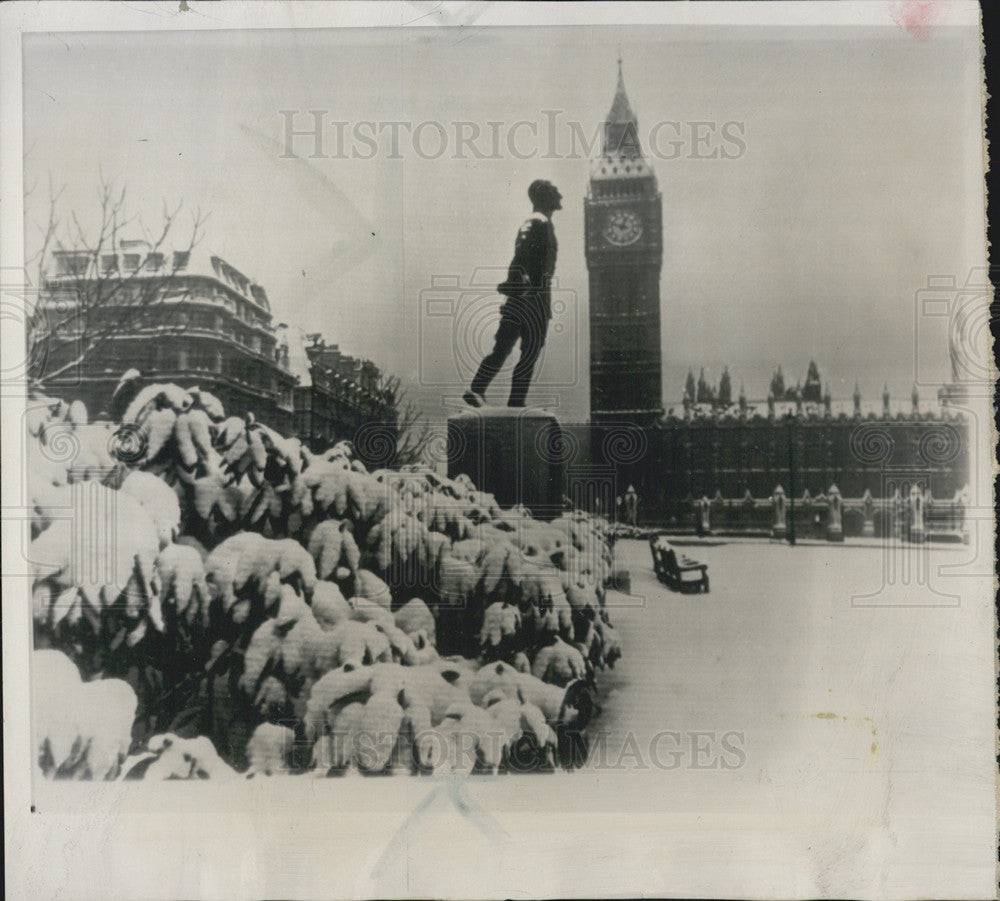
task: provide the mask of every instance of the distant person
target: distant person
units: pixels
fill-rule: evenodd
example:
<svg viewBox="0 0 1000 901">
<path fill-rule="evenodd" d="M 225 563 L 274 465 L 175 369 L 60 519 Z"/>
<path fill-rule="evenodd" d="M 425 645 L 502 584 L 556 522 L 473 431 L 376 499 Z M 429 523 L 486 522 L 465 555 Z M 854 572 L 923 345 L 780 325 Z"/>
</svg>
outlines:
<svg viewBox="0 0 1000 901">
<path fill-rule="evenodd" d="M 517 341 L 521 342 L 520 357 L 514 369 L 508 407 L 524 407 L 527 392 L 537 360 L 544 344 L 551 313 L 551 280 L 555 270 L 557 243 L 551 217 L 554 211 L 561 209 L 561 194 L 555 186 L 544 180 L 536 180 L 529 186 L 528 195 L 533 205 L 533 213 L 519 229 L 507 278 L 496 290 L 508 299 L 501 307 L 501 318 L 495 337 L 493 351 L 483 359 L 463 399 L 474 408 L 486 405 L 485 391 L 507 359 Z"/>
</svg>

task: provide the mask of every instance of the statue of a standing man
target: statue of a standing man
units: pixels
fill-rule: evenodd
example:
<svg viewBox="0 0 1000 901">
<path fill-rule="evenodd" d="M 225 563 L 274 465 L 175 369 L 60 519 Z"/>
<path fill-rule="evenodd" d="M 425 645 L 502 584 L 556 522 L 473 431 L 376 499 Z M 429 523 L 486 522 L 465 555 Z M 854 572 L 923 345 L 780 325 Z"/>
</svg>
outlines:
<svg viewBox="0 0 1000 901">
<path fill-rule="evenodd" d="M 561 193 L 547 180 L 536 180 L 529 186 L 528 195 L 533 205 L 533 213 L 519 230 L 507 278 L 496 290 L 508 298 L 501 308 L 501 319 L 494 341 L 494 350 L 483 359 L 468 391 L 462 397 L 472 407 L 485 406 L 485 391 L 510 354 L 515 343 L 521 340 L 520 357 L 513 371 L 508 407 L 524 407 L 526 395 L 536 362 L 544 344 L 551 313 L 551 281 L 555 269 L 557 243 L 551 217 L 554 211 L 561 209 Z"/>
</svg>

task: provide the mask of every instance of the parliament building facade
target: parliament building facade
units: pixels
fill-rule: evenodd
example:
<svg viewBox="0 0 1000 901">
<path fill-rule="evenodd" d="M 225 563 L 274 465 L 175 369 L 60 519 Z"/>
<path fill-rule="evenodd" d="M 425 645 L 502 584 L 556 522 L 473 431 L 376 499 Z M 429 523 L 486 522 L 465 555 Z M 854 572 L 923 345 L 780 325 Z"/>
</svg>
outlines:
<svg viewBox="0 0 1000 901">
<path fill-rule="evenodd" d="M 859 389 L 845 408 L 820 391 L 817 366 L 811 363 L 805 387 L 775 396 L 773 382 L 766 401 L 748 402 L 742 390 L 737 401 L 731 400 L 727 371 L 725 392 L 709 397 L 695 396 L 691 376 L 680 403 L 665 413 L 662 401 L 660 274 L 663 260 L 662 200 L 657 181 L 638 141 L 638 121 L 626 93 L 619 60 L 617 88 L 605 126 L 601 157 L 594 162 L 584 209 L 590 309 L 590 423 L 565 427 L 559 462 L 565 464 L 570 501 L 611 514 L 629 484 L 640 494 L 639 523 L 686 529 L 703 515 L 735 531 L 767 533 L 776 491 L 788 497 L 806 535 L 813 526 L 821 530 L 831 494 L 843 497 L 845 534 L 890 534 L 893 511 L 916 485 L 942 531 L 954 530 L 969 475 L 968 428 L 961 409 L 940 392 L 935 410 L 922 409 L 916 386 L 907 404 L 893 404 L 886 388 L 879 402 L 863 404 Z"/>
</svg>

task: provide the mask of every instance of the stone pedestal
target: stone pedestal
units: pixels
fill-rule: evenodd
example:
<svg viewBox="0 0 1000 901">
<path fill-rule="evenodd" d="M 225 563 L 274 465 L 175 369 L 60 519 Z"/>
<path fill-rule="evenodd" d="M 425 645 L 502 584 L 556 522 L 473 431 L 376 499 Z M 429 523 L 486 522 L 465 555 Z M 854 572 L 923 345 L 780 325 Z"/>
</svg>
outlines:
<svg viewBox="0 0 1000 901">
<path fill-rule="evenodd" d="M 909 501 L 910 525 L 909 538 L 912 543 L 924 543 L 926 537 L 924 523 L 924 499 L 923 494 L 917 485 L 913 485 L 910 490 Z"/>
<path fill-rule="evenodd" d="M 956 511 L 956 526 L 961 536 L 963 544 L 969 544 L 970 537 L 966 513 L 969 499 L 968 487 L 966 486 L 959 490 L 956 494 L 954 503 Z"/>
<path fill-rule="evenodd" d="M 905 537 L 905 515 L 904 504 L 897 486 L 890 501 L 891 519 L 891 533 L 893 538 L 901 540 Z"/>
<path fill-rule="evenodd" d="M 698 535 L 704 535 L 711 534 L 711 527 L 710 516 L 711 504 L 707 497 L 705 496 L 698 502 L 699 514 L 699 522 Z"/>
<path fill-rule="evenodd" d="M 874 518 L 875 504 L 872 496 L 870 490 L 866 489 L 862 501 L 863 520 L 862 537 L 875 537 Z"/>
<path fill-rule="evenodd" d="M 780 540 L 784 540 L 787 535 L 786 510 L 786 495 L 784 490 L 781 485 L 777 485 L 772 497 L 774 516 L 774 522 L 772 530 L 772 538 Z"/>
<path fill-rule="evenodd" d="M 552 413 L 532 408 L 485 407 L 465 410 L 448 418 L 448 476 L 453 478 L 462 473 L 468 475 L 479 489 L 493 494 L 501 507 L 524 504 L 535 518 L 550 520 L 562 512 L 565 481 L 566 444 L 558 421 Z"/>
<path fill-rule="evenodd" d="M 844 538 L 842 522 L 842 497 L 839 490 L 836 485 L 832 485 L 828 493 L 829 516 L 826 533 L 826 540 L 833 542 L 843 542 Z"/>
</svg>

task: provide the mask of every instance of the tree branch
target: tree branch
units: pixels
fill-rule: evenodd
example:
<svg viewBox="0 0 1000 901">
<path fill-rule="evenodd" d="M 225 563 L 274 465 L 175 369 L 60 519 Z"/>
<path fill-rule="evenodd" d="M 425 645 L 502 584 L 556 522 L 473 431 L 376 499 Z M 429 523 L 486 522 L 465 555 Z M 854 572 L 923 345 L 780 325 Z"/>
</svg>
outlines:
<svg viewBox="0 0 1000 901">
<path fill-rule="evenodd" d="M 73 307 L 53 322 L 48 321 L 53 309 L 51 304 L 42 304 L 29 329 L 29 341 L 33 350 L 42 342 L 54 343 L 62 332 L 72 329 L 80 348 L 72 359 L 33 379 L 36 386 L 44 386 L 84 363 L 118 337 L 153 324 L 183 330 L 187 326 L 177 322 L 177 315 L 190 294 L 187 290 L 178 295 L 170 290 L 180 268 L 177 256 L 173 258 L 169 270 L 148 268 L 151 254 L 158 254 L 168 244 L 183 203 L 171 208 L 164 202 L 161 221 L 154 240 L 147 240 L 148 251 L 137 267 L 124 273 L 118 261 L 122 232 L 138 218 L 126 210 L 126 185 L 119 188 L 101 172 L 97 192 L 97 205 L 100 221 L 94 240 L 88 239 L 87 231 L 75 210 L 70 213 L 72 241 L 69 250 L 86 256 L 86 267 L 76 278 L 58 281 L 47 274 L 46 267 L 53 245 L 66 249 L 58 239 L 61 223 L 57 213 L 57 204 L 64 188 L 55 193 L 50 182 L 49 222 L 43 231 L 42 248 L 38 255 L 39 284 L 47 301 L 59 290 L 73 291 Z M 189 254 L 202 237 L 206 216 L 198 209 L 193 212 L 190 237 L 180 252 Z M 116 269 L 104 271 L 101 261 L 106 252 L 116 254 Z M 164 315 L 163 308 L 168 296 L 172 303 Z"/>
</svg>

